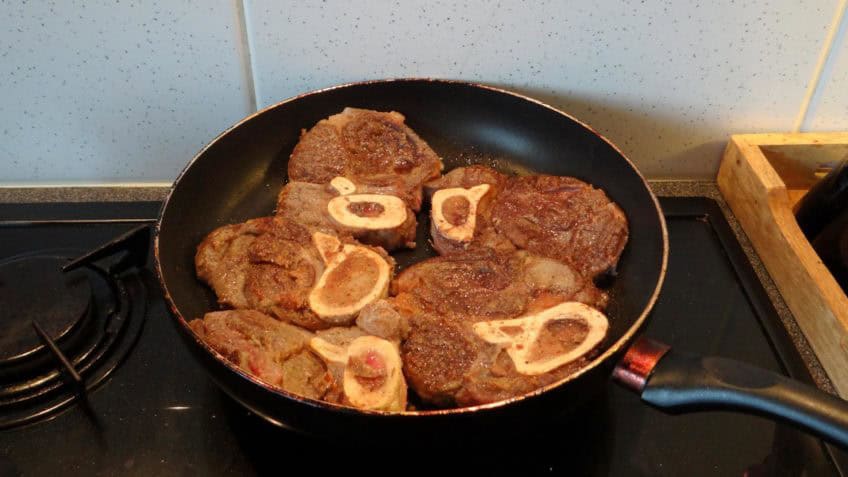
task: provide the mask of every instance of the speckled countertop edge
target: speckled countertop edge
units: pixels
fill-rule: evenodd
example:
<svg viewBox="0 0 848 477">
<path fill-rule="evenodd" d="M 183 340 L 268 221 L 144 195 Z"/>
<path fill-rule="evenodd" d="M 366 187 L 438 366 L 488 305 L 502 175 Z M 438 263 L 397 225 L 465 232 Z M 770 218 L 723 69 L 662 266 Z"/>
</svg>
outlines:
<svg viewBox="0 0 848 477">
<path fill-rule="evenodd" d="M 703 196 L 717 201 L 771 300 L 780 318 L 818 387 L 831 393 L 835 393 L 834 388 L 772 280 L 736 219 L 721 195 L 715 183 L 711 181 L 649 181 L 653 189 L 658 196 L 682 197 Z M 0 203 L 57 202 L 77 202 L 163 200 L 170 189 L 166 187 L 50 187 L 48 188 L 0 188 Z"/>
<path fill-rule="evenodd" d="M 34 187 L 12 188 L 4 187 L 0 188 L 0 203 L 73 202 L 110 202 L 133 201 L 160 201 L 165 199 L 170 187 L 117 187 L 93 186 L 91 187 Z"/>
</svg>

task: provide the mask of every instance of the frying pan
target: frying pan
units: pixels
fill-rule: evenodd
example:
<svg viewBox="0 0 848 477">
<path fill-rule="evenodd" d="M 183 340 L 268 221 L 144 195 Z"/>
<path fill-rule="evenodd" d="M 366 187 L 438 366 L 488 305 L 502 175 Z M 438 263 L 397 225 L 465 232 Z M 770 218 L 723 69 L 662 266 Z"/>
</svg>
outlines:
<svg viewBox="0 0 848 477">
<path fill-rule="evenodd" d="M 278 425 L 320 436 L 358 439 L 390 436 L 394 439 L 452 436 L 456 438 L 518 423 L 533 424 L 572 411 L 605 389 L 610 378 L 639 394 L 644 402 L 670 412 L 705 410 L 736 410 L 786 421 L 848 448 L 848 405 L 842 400 L 776 374 L 722 358 L 691 356 L 638 336 L 658 296 L 666 270 L 668 243 L 665 221 L 658 202 L 636 167 L 610 142 L 571 116 L 533 99 L 487 86 L 444 80 L 404 79 L 347 84 L 294 97 L 250 116 L 218 136 L 191 160 L 174 184 L 162 208 L 156 229 L 155 254 L 157 273 L 177 327 L 187 346 L 224 391 L 255 413 Z M 404 113 L 408 124 L 444 159 L 446 170 L 474 163 L 490 164 L 506 172 L 573 176 L 602 188 L 624 211 L 630 223 L 630 238 L 609 291 L 610 329 L 606 349 L 585 368 L 561 381 L 507 401 L 455 409 L 422 409 L 404 412 L 363 411 L 298 396 L 263 384 L 215 352 L 190 330 L 186 322 L 218 307 L 213 293 L 195 277 L 193 259 L 197 244 L 214 228 L 273 213 L 277 193 L 286 181 L 287 160 L 302 130 L 348 106 Z M 393 254 L 402 268 L 434 254 L 426 245 L 426 209 L 419 217 L 419 249 Z"/>
</svg>

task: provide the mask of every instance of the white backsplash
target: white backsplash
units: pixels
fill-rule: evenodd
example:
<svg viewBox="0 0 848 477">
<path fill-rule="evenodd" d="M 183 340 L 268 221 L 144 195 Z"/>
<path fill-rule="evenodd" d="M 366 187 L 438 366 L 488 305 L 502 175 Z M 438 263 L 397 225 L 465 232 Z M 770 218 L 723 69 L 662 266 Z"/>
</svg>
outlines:
<svg viewBox="0 0 848 477">
<path fill-rule="evenodd" d="M 172 181 L 193 154 L 222 130 L 250 112 L 234 5 L 228 2 L 112 1 L 0 2 L 0 16 L 5 19 L 0 34 L 0 75 L 3 93 L 0 105 L 0 183 L 82 183 Z"/>
<path fill-rule="evenodd" d="M 300 2 L 267 0 L 122 2 L 0 2 L 0 13 L 6 20 L 0 30 L 0 184 L 151 182 L 170 182 L 197 150 L 230 125 L 254 110 L 298 93 L 335 84 L 366 79 L 421 76 L 473 80 L 523 92 L 559 107 L 587 122 L 618 144 L 649 177 L 712 178 L 729 133 L 791 130 L 799 123 L 804 130 L 848 129 L 848 50 L 844 26 L 837 32 L 834 20 L 846 0 L 792 0 L 624 2 L 607 0 L 558 2 L 341 2 Z M 834 42 L 831 55 L 820 62 L 830 37 Z M 803 106 L 812 93 L 809 111 Z"/>
<path fill-rule="evenodd" d="M 822 72 L 822 81 L 820 81 L 802 129 L 806 131 L 848 131 L 848 22 L 847 13 L 843 12 L 842 22 L 835 35 L 832 49 Z"/>
</svg>

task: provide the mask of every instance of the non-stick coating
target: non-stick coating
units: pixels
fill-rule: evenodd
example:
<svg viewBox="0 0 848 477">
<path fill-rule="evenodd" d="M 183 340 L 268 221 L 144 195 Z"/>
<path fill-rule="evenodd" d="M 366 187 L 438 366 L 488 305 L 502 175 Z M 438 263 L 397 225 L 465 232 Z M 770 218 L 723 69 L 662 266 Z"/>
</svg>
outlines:
<svg viewBox="0 0 848 477">
<path fill-rule="evenodd" d="M 189 333 L 183 322 L 217 308 L 212 292 L 195 277 L 193 261 L 196 245 L 216 227 L 274 213 L 275 198 L 286 180 L 287 160 L 303 129 L 309 128 L 319 120 L 341 111 L 345 106 L 402 112 L 408 124 L 445 160 L 445 172 L 457 166 L 478 163 L 489 164 L 508 172 L 575 176 L 603 189 L 624 211 L 630 223 L 630 238 L 619 264 L 619 273 L 610 290 L 612 299 L 607 311 L 611 322 L 610 343 L 618 351 L 623 345 L 622 336 L 630 336 L 652 305 L 664 274 L 667 246 L 664 222 L 656 201 L 638 171 L 610 143 L 579 122 L 543 104 L 499 90 L 466 83 L 424 80 L 398 80 L 347 85 L 297 97 L 266 109 L 226 131 L 198 154 L 178 179 L 162 211 L 157 238 L 157 263 L 166 293 L 183 331 Z M 395 254 L 402 267 L 432 254 L 428 246 L 416 251 Z M 427 236 L 419 233 L 419 245 L 424 245 Z"/>
</svg>

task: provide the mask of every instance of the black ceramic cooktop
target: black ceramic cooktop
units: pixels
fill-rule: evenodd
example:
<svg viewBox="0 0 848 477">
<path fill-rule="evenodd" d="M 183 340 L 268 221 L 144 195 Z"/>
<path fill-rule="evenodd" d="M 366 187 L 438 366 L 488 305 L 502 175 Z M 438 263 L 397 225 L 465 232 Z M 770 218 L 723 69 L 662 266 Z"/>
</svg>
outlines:
<svg viewBox="0 0 848 477">
<path fill-rule="evenodd" d="M 505 435 L 499 443 L 437 450 L 419 448 L 415 442 L 360 445 L 356 443 L 327 443 L 279 429 L 250 414 L 219 391 L 182 345 L 166 309 L 149 264 L 140 272 L 122 272 L 135 301 L 144 301 L 143 330 L 131 350 L 81 404 L 75 403 L 46 420 L 0 430 L 0 475 L 284 475 L 295 470 L 320 475 L 347 470 L 368 475 L 431 472 L 436 476 L 471 472 L 475 475 L 688 475 L 839 475 L 844 455 L 793 429 L 759 418 L 719 412 L 670 416 L 643 405 L 637 397 L 611 384 L 605 394 L 571 417 L 552 419 L 551 430 L 537 436 Z M 668 198 L 661 200 L 668 219 L 671 253 L 665 286 L 646 331 L 647 335 L 691 352 L 732 357 L 810 382 L 810 377 L 715 202 L 700 198 Z M 141 203 L 0 205 L 0 265 L 12 257 L 41 250 L 86 251 L 157 216 L 158 203 Z M 0 311 L 3 320 L 17 304 L 3 302 Z M 42 293 L 27 300 L 51 300 L 50 293 Z M 93 219 L 122 219 L 111 223 Z M 66 222 L 37 222 L 49 219 Z"/>
</svg>

